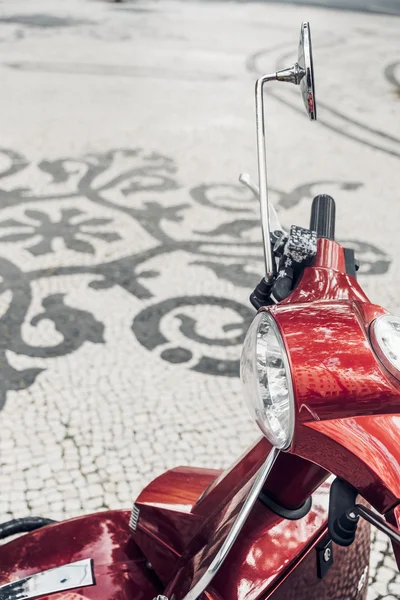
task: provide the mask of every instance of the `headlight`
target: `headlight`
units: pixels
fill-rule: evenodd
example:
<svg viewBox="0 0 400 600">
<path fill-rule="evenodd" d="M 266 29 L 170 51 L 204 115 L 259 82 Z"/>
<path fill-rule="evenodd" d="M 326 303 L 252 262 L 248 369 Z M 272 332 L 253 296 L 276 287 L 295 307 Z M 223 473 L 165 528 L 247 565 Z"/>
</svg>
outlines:
<svg viewBox="0 0 400 600">
<path fill-rule="evenodd" d="M 388 370 L 398 379 L 400 379 L 400 318 L 392 315 L 383 315 L 374 320 L 370 329 L 370 336 L 372 345 L 377 356 Z"/>
<path fill-rule="evenodd" d="M 268 440 L 275 446 L 281 449 L 289 448 L 292 440 L 294 427 L 294 398 L 290 371 L 284 344 L 276 323 L 270 314 L 264 311 L 257 314 L 247 333 L 244 343 L 241 360 L 241 375 L 246 401 L 253 417 Z"/>
</svg>

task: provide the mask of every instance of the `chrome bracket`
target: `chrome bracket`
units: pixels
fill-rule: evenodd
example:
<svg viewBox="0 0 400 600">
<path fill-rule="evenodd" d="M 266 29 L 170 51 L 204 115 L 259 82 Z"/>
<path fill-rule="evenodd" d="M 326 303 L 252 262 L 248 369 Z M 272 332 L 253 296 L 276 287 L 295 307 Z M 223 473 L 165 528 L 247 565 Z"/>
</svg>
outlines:
<svg viewBox="0 0 400 600">
<path fill-rule="evenodd" d="M 306 74 L 306 71 L 300 67 L 300 65 L 296 62 L 292 67 L 278 71 L 276 74 L 276 80 L 278 81 L 291 83 L 295 85 L 300 85 L 301 81 Z"/>
</svg>

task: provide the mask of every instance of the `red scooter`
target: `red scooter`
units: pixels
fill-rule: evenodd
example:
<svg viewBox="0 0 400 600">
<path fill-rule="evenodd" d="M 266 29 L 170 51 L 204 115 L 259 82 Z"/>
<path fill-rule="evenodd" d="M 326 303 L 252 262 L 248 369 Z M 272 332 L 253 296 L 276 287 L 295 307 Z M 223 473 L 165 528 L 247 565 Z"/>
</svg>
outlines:
<svg viewBox="0 0 400 600">
<path fill-rule="evenodd" d="M 333 600 L 366 599 L 371 524 L 390 536 L 400 566 L 400 319 L 369 301 L 356 280 L 357 266 L 353 251 L 334 242 L 335 206 L 332 197 L 321 195 L 313 200 L 310 229 L 292 226 L 289 232 L 282 231 L 268 202 L 267 191 L 263 85 L 272 79 L 299 85 L 311 120 L 316 119 L 316 109 L 309 23 L 302 23 L 298 62 L 293 67 L 260 78 L 256 84 L 256 103 L 259 188 L 244 174 L 240 178 L 260 199 L 266 273 L 249 298 L 258 311 L 245 338 L 241 362 L 241 375 L 246 401 L 264 436 L 225 472 L 181 466 L 165 473 L 144 488 L 132 509 L 103 512 L 55 524 L 35 517 L 0 525 L 0 537 L 33 530 L 0 546 L 0 600 L 47 598 L 69 600 L 195 600 L 201 597 L 211 600 Z"/>
</svg>

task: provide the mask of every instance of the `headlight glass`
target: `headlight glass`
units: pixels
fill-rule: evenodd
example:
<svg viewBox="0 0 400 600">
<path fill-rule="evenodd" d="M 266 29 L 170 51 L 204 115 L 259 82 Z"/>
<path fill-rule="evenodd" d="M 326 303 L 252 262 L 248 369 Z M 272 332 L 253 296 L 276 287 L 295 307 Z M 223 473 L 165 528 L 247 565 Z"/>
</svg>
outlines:
<svg viewBox="0 0 400 600">
<path fill-rule="evenodd" d="M 372 323 L 370 331 L 371 342 L 375 352 L 381 361 L 392 374 L 398 379 L 400 379 L 400 317 L 389 315 L 384 315 L 379 317 Z"/>
<path fill-rule="evenodd" d="M 281 449 L 289 448 L 292 440 L 294 427 L 294 401 L 291 377 L 285 347 L 278 328 L 272 316 L 264 311 L 257 314 L 247 333 L 244 343 L 241 360 L 241 375 L 246 401 L 253 417 L 268 440 L 275 446 Z"/>
</svg>

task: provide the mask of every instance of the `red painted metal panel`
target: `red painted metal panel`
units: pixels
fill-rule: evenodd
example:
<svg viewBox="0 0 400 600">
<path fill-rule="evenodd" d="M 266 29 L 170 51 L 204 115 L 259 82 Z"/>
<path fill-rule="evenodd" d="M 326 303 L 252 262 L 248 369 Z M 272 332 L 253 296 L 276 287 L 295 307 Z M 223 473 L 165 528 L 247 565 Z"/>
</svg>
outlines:
<svg viewBox="0 0 400 600">
<path fill-rule="evenodd" d="M 176 567 L 177 561 L 205 518 L 192 512 L 196 502 L 201 495 L 221 472 L 216 470 L 179 467 L 163 474 L 151 482 L 141 493 L 135 503 L 140 511 L 140 516 L 138 528 L 135 534 L 135 540 L 154 568 L 158 576 L 164 583 L 168 582 Z"/>
<path fill-rule="evenodd" d="M 290 362 L 297 409 L 296 422 L 341 418 L 349 416 L 400 412 L 400 383 L 385 370 L 373 351 L 366 332 L 369 323 L 362 322 L 360 313 L 356 304 L 350 301 L 330 302 L 321 301 L 309 304 L 287 305 L 270 310 L 278 324 L 285 342 Z"/>
<path fill-rule="evenodd" d="M 385 513 L 400 501 L 400 447 L 399 443 L 400 415 L 380 415 L 382 416 L 356 417 L 331 421 L 323 421 L 307 424 L 299 436 L 295 451 L 301 454 L 306 458 L 312 456 L 315 461 L 355 486 L 365 499 L 369 502 L 381 513 Z"/>
</svg>

